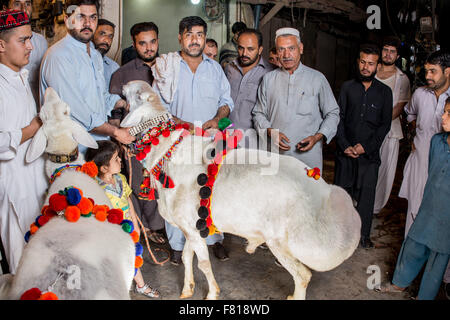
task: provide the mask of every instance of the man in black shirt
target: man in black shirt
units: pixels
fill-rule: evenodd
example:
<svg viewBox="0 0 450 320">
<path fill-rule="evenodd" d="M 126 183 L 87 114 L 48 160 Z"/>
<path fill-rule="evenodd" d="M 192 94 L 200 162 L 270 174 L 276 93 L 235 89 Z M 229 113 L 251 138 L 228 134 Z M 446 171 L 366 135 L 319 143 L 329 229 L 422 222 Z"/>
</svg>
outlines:
<svg viewBox="0 0 450 320">
<path fill-rule="evenodd" d="M 335 170 L 335 184 L 344 188 L 351 196 L 356 203 L 356 208 L 361 218 L 362 223 L 361 232 L 361 246 L 365 248 L 373 247 L 370 237 L 375 194 L 378 175 L 378 169 L 381 162 L 379 153 L 383 140 L 390 129 L 392 116 L 392 92 L 390 88 L 379 81 L 375 77 L 380 54 L 379 49 L 373 45 L 363 45 L 360 50 L 358 61 L 358 78 L 345 82 L 342 86 L 338 102 L 340 109 L 340 120 L 336 136 L 337 150 Z"/>
</svg>

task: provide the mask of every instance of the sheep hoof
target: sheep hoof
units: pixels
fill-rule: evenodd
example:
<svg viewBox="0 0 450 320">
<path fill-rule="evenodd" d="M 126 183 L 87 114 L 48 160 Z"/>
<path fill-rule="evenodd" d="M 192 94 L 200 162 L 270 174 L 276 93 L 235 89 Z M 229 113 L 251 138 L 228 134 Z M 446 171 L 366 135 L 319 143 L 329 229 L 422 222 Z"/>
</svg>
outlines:
<svg viewBox="0 0 450 320">
<path fill-rule="evenodd" d="M 216 293 L 211 293 L 213 294 L 208 294 L 206 298 L 206 300 L 217 300 L 218 298 L 218 294 Z"/>
<path fill-rule="evenodd" d="M 189 298 L 193 296 L 193 291 L 189 292 L 184 292 L 184 290 L 180 296 L 180 299 L 184 299 Z"/>
<path fill-rule="evenodd" d="M 294 300 L 294 296 L 293 295 L 289 295 L 288 297 L 287 295 L 287 300 Z"/>
</svg>

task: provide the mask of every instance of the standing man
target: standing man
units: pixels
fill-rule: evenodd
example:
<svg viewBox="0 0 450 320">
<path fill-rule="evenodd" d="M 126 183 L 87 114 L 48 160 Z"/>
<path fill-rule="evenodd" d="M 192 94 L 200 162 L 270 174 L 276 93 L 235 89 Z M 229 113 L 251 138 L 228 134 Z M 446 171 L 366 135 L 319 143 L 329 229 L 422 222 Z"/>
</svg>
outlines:
<svg viewBox="0 0 450 320">
<path fill-rule="evenodd" d="M 375 78 L 380 55 L 379 48 L 374 45 L 363 45 L 360 49 L 358 64 L 358 78 L 346 81 L 342 86 L 338 102 L 340 109 L 340 120 L 336 136 L 337 152 L 335 170 L 335 184 L 344 188 L 356 203 L 356 208 L 361 218 L 361 245 L 364 249 L 373 247 L 370 236 L 374 203 L 380 160 L 379 152 L 384 139 L 391 127 L 392 115 L 392 90 Z"/>
<path fill-rule="evenodd" d="M 25 156 L 31 140 L 42 124 L 38 116 L 35 102 L 27 78 L 29 72 L 24 68 L 29 62 L 33 47 L 31 42 L 32 34 L 29 19 L 25 11 L 0 11 L 0 18 L 0 237 L 3 244 L 11 273 L 15 274 L 25 244 L 24 237 L 31 224 L 39 213 L 45 197 L 45 192 L 48 185 L 45 177 L 44 162 L 42 157 L 31 163 L 25 163 Z"/>
<path fill-rule="evenodd" d="M 95 48 L 99 51 L 103 58 L 104 75 L 106 84 L 106 88 L 109 89 L 109 86 L 112 74 L 118 69 L 119 69 L 119 65 L 113 60 L 106 56 L 110 49 L 114 38 L 115 30 L 115 24 L 105 19 L 99 19 L 97 29 L 94 34 L 93 41 Z"/>
<path fill-rule="evenodd" d="M 240 129 L 244 131 L 245 135 L 249 140 L 247 144 L 245 139 L 240 141 L 246 145 L 246 147 L 257 148 L 257 136 L 254 128 L 252 116 L 252 111 L 256 104 L 258 88 L 264 75 L 273 69 L 261 56 L 263 50 L 262 41 L 262 35 L 260 31 L 253 29 L 245 29 L 239 35 L 237 40 L 238 48 L 238 58 L 228 64 L 225 68 L 225 72 L 231 87 L 231 96 L 234 102 L 235 106 L 230 115 L 230 119 L 233 123 L 235 129 Z"/>
<path fill-rule="evenodd" d="M 130 144 L 135 138 L 129 134 L 128 128 L 120 128 L 110 125 L 107 121 L 107 117 L 113 109 L 126 107 L 126 102 L 117 95 L 109 95 L 104 77 L 102 56 L 95 48 L 91 41 L 97 27 L 98 13 L 98 2 L 94 0 L 70 0 L 66 2 L 66 9 L 64 19 L 68 33 L 65 37 L 56 43 L 49 49 L 44 57 L 41 68 L 41 82 L 40 86 L 41 100 L 47 87 L 53 87 L 59 95 L 71 108 L 71 117 L 82 125 L 90 132 L 95 139 L 107 139 L 111 137 L 124 144 Z M 80 145 L 80 151 L 84 152 L 87 148 Z"/>
<path fill-rule="evenodd" d="M 122 89 L 129 81 L 138 80 L 147 81 L 151 86 L 154 80 L 151 67 L 154 63 L 159 50 L 158 27 L 152 22 L 142 22 L 134 25 L 131 29 L 131 35 L 133 42 L 133 46 L 137 53 L 137 57 L 121 67 L 112 75 L 110 87 L 110 93 L 115 94 L 122 95 Z M 143 180 L 143 166 L 135 157 L 131 157 L 132 180 L 131 187 L 133 192 L 131 196 L 134 208 L 141 219 L 145 227 L 149 230 L 148 235 L 153 242 L 161 244 L 166 243 L 161 233 L 156 231 L 164 228 L 164 220 L 159 214 L 156 201 L 145 200 L 139 199 L 140 187 Z M 125 109 L 120 109 L 113 113 L 113 117 L 119 121 L 125 116 Z M 128 161 L 124 161 L 126 170 L 130 172 Z"/>
<path fill-rule="evenodd" d="M 258 99 L 253 112 L 253 119 L 256 129 L 261 133 L 266 133 L 280 150 L 282 154 L 293 156 L 303 162 L 308 166 L 322 168 L 322 147 L 323 141 L 330 142 L 336 132 L 339 121 L 339 108 L 327 80 L 323 74 L 302 64 L 300 60 L 303 50 L 303 43 L 301 43 L 299 31 L 292 28 L 282 28 L 277 31 L 275 40 L 278 54 L 282 68 L 277 69 L 265 75 L 258 90 Z"/>
<path fill-rule="evenodd" d="M 213 39 L 212 38 L 208 38 L 207 40 L 206 38 L 206 43 L 205 48 L 203 52 L 206 56 L 213 60 L 214 60 L 217 58 L 218 52 L 218 46 L 217 42 Z"/>
<path fill-rule="evenodd" d="M 33 95 L 37 106 L 41 105 L 40 104 L 39 91 L 39 73 L 41 62 L 45 53 L 48 48 L 48 44 L 46 39 L 40 33 L 32 32 L 33 36 L 31 40 L 33 47 L 30 58 L 30 61 L 25 67 L 29 72 L 28 78 Z M 32 19 L 32 14 L 33 0 L 5 0 L 4 2 L 8 5 L 3 5 L 3 9 L 17 10 L 26 12 L 30 20 Z"/>
<path fill-rule="evenodd" d="M 437 133 L 441 131 L 442 116 L 446 99 L 450 96 L 450 54 L 442 51 L 436 51 L 427 58 L 425 65 L 425 74 L 427 86 L 421 87 L 415 90 L 410 102 L 406 105 L 405 110 L 408 122 L 415 121 L 416 132 L 411 153 L 406 162 L 403 174 L 404 178 L 400 189 L 399 196 L 408 200 L 408 205 L 405 229 L 405 238 L 417 214 L 421 203 L 426 182 L 428 175 L 427 171 L 428 167 L 428 157 L 431 138 Z"/>
<path fill-rule="evenodd" d="M 227 64 L 236 59 L 238 55 L 237 48 L 237 39 L 239 35 L 240 32 L 247 28 L 246 24 L 243 22 L 237 21 L 239 22 L 235 22 L 232 26 L 232 30 L 233 36 L 231 40 L 223 45 L 220 50 L 219 57 L 219 62 L 223 69 L 224 68 L 225 68 Z"/>
<path fill-rule="evenodd" d="M 374 207 L 374 214 L 378 214 L 388 201 L 392 188 L 395 176 L 399 151 L 399 142 L 403 137 L 401 125 L 399 117 L 410 98 L 410 83 L 408 78 L 395 64 L 399 56 L 400 44 L 400 40 L 394 37 L 388 37 L 383 42 L 381 60 L 375 78 L 391 88 L 393 95 L 393 108 L 391 129 L 383 142 L 380 152 L 381 164 L 379 168 Z"/>
<path fill-rule="evenodd" d="M 155 66 L 157 67 L 154 73 L 155 79 L 154 87 L 161 95 L 163 102 L 177 123 L 188 123 L 191 129 L 195 128 L 193 122 L 201 122 L 203 130 L 212 129 L 218 129 L 219 120 L 229 115 L 234 105 L 230 95 L 230 86 L 220 65 L 215 61 L 202 54 L 204 49 L 207 30 L 207 23 L 197 15 L 184 18 L 180 21 L 178 39 L 181 46 L 181 51 L 175 55 L 179 55 L 178 66 L 170 65 L 174 70 L 178 70 L 178 82 L 172 95 L 163 93 L 167 87 L 171 88 L 173 84 L 169 81 L 159 81 L 158 75 L 159 59 L 162 63 L 163 59 L 158 57 Z M 166 222 L 166 229 L 171 247 L 174 251 L 170 262 L 176 265 L 181 264 L 181 256 L 185 241 L 182 231 Z M 214 245 L 213 250 L 217 258 L 223 261 L 229 259 L 222 243 L 224 234 L 214 234 L 206 238 L 207 245 Z"/>
</svg>

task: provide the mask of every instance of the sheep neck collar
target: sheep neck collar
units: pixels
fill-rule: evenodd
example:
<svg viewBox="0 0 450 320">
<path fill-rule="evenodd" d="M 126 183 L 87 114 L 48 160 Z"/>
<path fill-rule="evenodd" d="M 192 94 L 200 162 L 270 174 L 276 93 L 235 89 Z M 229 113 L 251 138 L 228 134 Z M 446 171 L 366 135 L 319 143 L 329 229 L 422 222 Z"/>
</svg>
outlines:
<svg viewBox="0 0 450 320">
<path fill-rule="evenodd" d="M 49 160 L 54 163 L 68 163 L 76 161 L 78 159 L 79 153 L 78 147 L 77 147 L 71 152 L 72 153 L 59 155 L 55 154 L 47 153 L 48 155 Z"/>
<path fill-rule="evenodd" d="M 169 113 L 165 113 L 165 114 L 155 117 L 141 123 L 136 126 L 132 127 L 129 131 L 131 135 L 135 136 L 143 132 L 148 129 L 149 130 L 150 130 L 154 127 L 164 122 L 168 122 L 173 121 L 172 119 L 172 115 Z"/>
</svg>

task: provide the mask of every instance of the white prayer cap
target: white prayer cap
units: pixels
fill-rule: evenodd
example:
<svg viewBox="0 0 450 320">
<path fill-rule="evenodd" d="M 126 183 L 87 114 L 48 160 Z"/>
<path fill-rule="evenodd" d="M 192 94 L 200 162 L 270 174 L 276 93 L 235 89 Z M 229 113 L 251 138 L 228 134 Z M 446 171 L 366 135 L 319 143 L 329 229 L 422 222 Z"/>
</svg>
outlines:
<svg viewBox="0 0 450 320">
<path fill-rule="evenodd" d="M 297 29 L 288 27 L 283 27 L 285 28 L 281 28 L 276 31 L 276 35 L 275 40 L 280 36 L 287 35 L 291 35 L 296 36 L 301 42 L 300 38 L 300 34 L 298 30 Z"/>
</svg>

